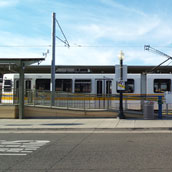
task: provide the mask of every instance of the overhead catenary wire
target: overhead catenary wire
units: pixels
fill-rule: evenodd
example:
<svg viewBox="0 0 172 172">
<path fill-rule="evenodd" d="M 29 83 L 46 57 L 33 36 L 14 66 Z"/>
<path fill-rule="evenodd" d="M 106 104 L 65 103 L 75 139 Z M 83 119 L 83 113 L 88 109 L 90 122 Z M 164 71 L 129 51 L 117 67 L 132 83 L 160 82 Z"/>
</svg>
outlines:
<svg viewBox="0 0 172 172">
<path fill-rule="evenodd" d="M 129 48 L 143 48 L 143 45 L 113 45 L 115 44 L 109 45 L 92 45 L 76 44 L 70 44 L 70 48 L 118 48 L 122 47 Z M 43 45 L 39 44 L 41 45 L 0 45 L 0 48 L 37 48 L 52 47 L 52 45 Z M 56 38 L 63 42 L 64 44 L 65 42 L 65 45 L 56 45 L 56 47 L 60 47 L 62 48 L 68 46 L 68 44 L 66 45 L 66 41 L 65 41 L 60 38 L 56 36 Z M 170 49 L 172 49 L 172 46 L 169 46 L 157 45 L 153 47 L 160 47 Z"/>
<path fill-rule="evenodd" d="M 36 48 L 47 47 L 51 47 L 51 45 L 0 45 L 0 47 L 5 48 Z"/>
<path fill-rule="evenodd" d="M 166 65 L 167 66 L 169 66 L 172 62 L 172 61 Z"/>
</svg>

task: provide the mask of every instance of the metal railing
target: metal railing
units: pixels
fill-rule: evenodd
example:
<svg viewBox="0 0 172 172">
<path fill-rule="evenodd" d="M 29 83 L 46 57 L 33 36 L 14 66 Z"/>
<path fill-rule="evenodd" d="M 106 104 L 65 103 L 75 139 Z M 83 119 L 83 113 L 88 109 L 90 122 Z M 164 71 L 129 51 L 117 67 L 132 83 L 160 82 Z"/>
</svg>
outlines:
<svg viewBox="0 0 172 172">
<path fill-rule="evenodd" d="M 162 106 L 163 107 L 162 110 L 162 116 L 165 118 L 172 118 L 172 104 L 168 104 L 164 102 Z"/>
<path fill-rule="evenodd" d="M 0 104 L 1 104 L 2 92 L 2 90 L 0 90 Z"/>
<path fill-rule="evenodd" d="M 72 108 L 79 109 L 109 109 L 107 110 L 119 109 L 119 94 L 108 94 L 104 95 L 86 94 L 81 94 L 62 92 L 56 92 L 55 95 L 55 105 L 56 107 L 60 107 L 68 109 Z M 35 105 L 50 106 L 51 104 L 51 97 L 50 91 L 26 90 L 24 92 L 25 96 L 24 101 L 25 99 L 25 105 Z M 127 109 L 140 109 L 141 107 L 141 100 L 144 98 L 137 96 L 125 96 L 124 94 L 124 99 L 123 104 L 124 110 Z M 0 93 L 1 100 L 1 104 L 18 104 L 19 102 L 19 91 L 17 90 L 13 90 L 13 93 L 4 92 L 3 95 L 1 91 Z"/>
<path fill-rule="evenodd" d="M 62 92 L 56 92 L 55 95 L 55 106 L 58 107 L 69 109 L 84 109 L 82 110 L 91 109 L 98 109 L 115 110 L 119 110 L 119 94 L 100 95 L 90 94 L 81 94 Z M 123 99 L 123 109 L 126 110 L 137 110 L 141 111 L 143 110 L 144 102 L 147 101 L 153 101 L 154 103 L 154 110 L 158 110 L 158 97 L 156 96 L 152 96 L 134 95 L 124 94 Z M 50 91 L 26 90 L 24 92 L 25 96 L 24 101 L 25 99 L 25 105 L 32 105 L 51 106 L 51 97 Z M 2 94 L 1 90 L 0 93 L 0 103 L 3 104 L 18 104 L 19 102 L 19 91 L 14 89 L 13 93 L 8 93 Z M 172 111 L 172 105 L 169 105 L 163 104 L 163 114 L 167 114 L 169 115 Z"/>
</svg>

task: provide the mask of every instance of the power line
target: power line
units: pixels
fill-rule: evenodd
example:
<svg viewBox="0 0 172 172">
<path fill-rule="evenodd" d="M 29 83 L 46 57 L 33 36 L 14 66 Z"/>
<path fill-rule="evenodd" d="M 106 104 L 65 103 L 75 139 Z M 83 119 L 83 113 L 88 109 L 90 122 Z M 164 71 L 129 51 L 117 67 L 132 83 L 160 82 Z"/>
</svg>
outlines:
<svg viewBox="0 0 172 172">
<path fill-rule="evenodd" d="M 17 48 L 36 48 L 47 47 L 51 47 L 51 45 L 0 45 L 0 47 L 5 48 L 14 48 L 12 47 Z"/>
<path fill-rule="evenodd" d="M 91 45 L 73 44 L 75 45 L 70 45 L 70 48 L 118 48 L 122 47 L 131 48 L 143 48 L 143 45 Z M 1 48 L 37 48 L 52 47 L 51 45 L 0 45 Z M 153 47 L 168 48 L 170 48 L 171 50 L 172 46 L 165 46 L 161 45 L 157 45 Z M 68 46 L 66 45 L 56 45 L 56 47 L 63 47 L 61 48 Z"/>
</svg>

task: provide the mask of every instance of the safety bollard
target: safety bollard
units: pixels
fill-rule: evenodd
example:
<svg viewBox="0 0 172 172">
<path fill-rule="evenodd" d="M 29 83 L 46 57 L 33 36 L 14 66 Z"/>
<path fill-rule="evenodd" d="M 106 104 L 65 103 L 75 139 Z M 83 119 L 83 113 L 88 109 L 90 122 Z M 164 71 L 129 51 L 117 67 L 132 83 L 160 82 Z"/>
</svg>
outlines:
<svg viewBox="0 0 172 172">
<path fill-rule="evenodd" d="M 158 96 L 158 118 L 161 119 L 162 119 L 162 107 L 163 101 L 162 100 L 162 96 Z"/>
</svg>

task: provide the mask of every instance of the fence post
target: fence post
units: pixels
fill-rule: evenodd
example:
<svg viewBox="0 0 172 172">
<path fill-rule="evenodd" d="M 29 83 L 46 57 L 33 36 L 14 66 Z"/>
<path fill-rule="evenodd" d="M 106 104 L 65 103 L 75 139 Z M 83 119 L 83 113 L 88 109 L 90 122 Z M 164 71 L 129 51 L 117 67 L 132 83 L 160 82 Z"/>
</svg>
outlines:
<svg viewBox="0 0 172 172">
<path fill-rule="evenodd" d="M 162 96 L 158 96 L 158 118 L 161 119 L 162 119 L 162 104 L 163 104 L 162 100 Z"/>
<path fill-rule="evenodd" d="M 36 90 L 34 88 L 33 93 L 33 105 L 35 106 L 36 93 Z"/>
<path fill-rule="evenodd" d="M 89 95 L 89 99 L 88 97 L 89 103 L 89 110 L 90 108 L 90 92 Z"/>
<path fill-rule="evenodd" d="M 68 94 L 67 92 L 66 97 L 67 103 L 66 101 L 67 105 L 67 110 L 68 108 L 69 95 L 69 92 Z"/>
<path fill-rule="evenodd" d="M 166 117 L 168 117 L 168 104 L 166 102 Z"/>
<path fill-rule="evenodd" d="M 86 108 L 85 105 L 86 107 L 85 102 L 85 94 L 84 97 L 84 112 Z"/>
<path fill-rule="evenodd" d="M 128 96 L 125 96 L 125 110 L 128 110 L 127 101 Z"/>
<path fill-rule="evenodd" d="M 2 94 L 2 90 L 0 90 L 0 104 L 1 102 Z"/>
</svg>

